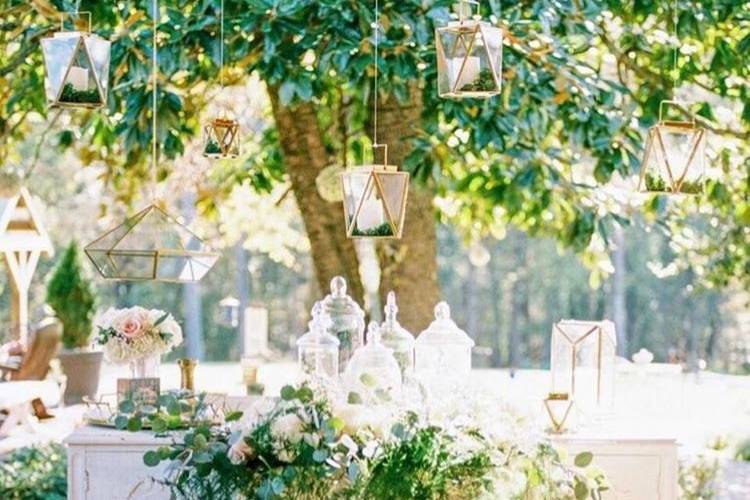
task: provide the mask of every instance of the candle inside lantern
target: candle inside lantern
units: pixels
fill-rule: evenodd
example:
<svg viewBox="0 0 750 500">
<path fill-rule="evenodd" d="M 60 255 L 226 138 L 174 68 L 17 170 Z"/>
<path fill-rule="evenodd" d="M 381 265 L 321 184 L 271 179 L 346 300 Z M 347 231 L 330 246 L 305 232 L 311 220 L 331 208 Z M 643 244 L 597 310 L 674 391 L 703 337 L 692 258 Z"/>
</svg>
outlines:
<svg viewBox="0 0 750 500">
<path fill-rule="evenodd" d="M 363 202 L 357 218 L 357 229 L 364 230 L 380 226 L 384 221 L 383 207 L 381 201 L 374 196 L 366 197 Z"/>
<path fill-rule="evenodd" d="M 480 72 L 480 58 L 476 56 L 470 56 L 466 57 L 458 57 L 447 60 L 451 84 L 457 90 L 461 90 L 464 86 L 472 84 L 478 79 Z M 466 61 L 462 72 L 461 69 L 465 60 Z M 456 86 L 456 82 L 458 78 L 458 82 Z"/>
<path fill-rule="evenodd" d="M 88 69 L 82 67 L 72 66 L 69 71 L 67 81 L 69 83 L 78 91 L 87 90 L 88 86 Z"/>
</svg>

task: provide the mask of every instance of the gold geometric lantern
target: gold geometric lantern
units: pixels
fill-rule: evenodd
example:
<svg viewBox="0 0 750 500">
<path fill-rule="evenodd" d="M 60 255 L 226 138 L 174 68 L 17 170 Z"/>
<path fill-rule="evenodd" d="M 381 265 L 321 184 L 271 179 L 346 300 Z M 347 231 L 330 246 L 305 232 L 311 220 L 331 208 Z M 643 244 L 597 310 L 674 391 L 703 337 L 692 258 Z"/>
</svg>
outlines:
<svg viewBox="0 0 750 500">
<path fill-rule="evenodd" d="M 224 117 L 214 119 L 204 126 L 204 143 L 203 156 L 216 159 L 223 158 L 234 158 L 238 157 L 240 153 L 239 128 L 239 121 Z"/>
<path fill-rule="evenodd" d="M 107 279 L 139 281 L 140 280 L 152 280 L 172 282 L 197 282 L 208 272 L 218 259 L 219 253 L 210 251 L 202 240 L 156 205 L 151 204 L 106 233 L 85 247 L 85 252 L 102 276 Z"/>
<path fill-rule="evenodd" d="M 459 20 L 449 22 L 447 26 L 435 29 L 435 41 L 437 56 L 438 82 L 438 93 L 441 98 L 487 98 L 500 94 L 501 88 L 503 34 L 501 29 L 481 20 L 478 15 L 467 20 L 466 15 L 471 13 L 471 4 L 480 5 L 477 0 L 462 0 L 459 4 Z"/>
<path fill-rule="evenodd" d="M 616 344 L 615 325 L 610 321 L 590 321 L 562 320 L 554 324 L 551 335 L 550 368 L 552 380 L 552 393 L 569 395 L 575 401 L 578 408 L 585 412 L 598 412 L 610 410 L 614 402 Z"/>
<path fill-rule="evenodd" d="M 705 162 L 705 130 L 697 126 L 693 115 L 689 121 L 663 120 L 664 105 L 679 104 L 675 101 L 661 101 L 659 111 L 659 122 L 648 131 L 646 144 L 639 182 L 639 191 L 648 192 L 678 194 L 698 194 L 703 191 Z"/>
<path fill-rule="evenodd" d="M 41 40 L 45 70 L 45 89 L 47 100 L 51 107 L 82 108 L 99 108 L 106 104 L 108 87 L 110 56 L 110 42 L 90 33 L 91 25 L 91 15 L 87 12 L 80 12 L 88 16 L 88 32 L 73 31 L 63 32 L 63 21 L 61 17 L 61 31 Z"/>
<path fill-rule="evenodd" d="M 396 239 L 401 238 L 408 192 L 409 172 L 399 172 L 396 166 L 387 164 L 387 145 L 376 145 L 372 148 L 384 148 L 385 152 L 383 164 L 363 165 L 344 171 L 341 175 L 344 199 L 344 212 L 348 238 Z"/>
<path fill-rule="evenodd" d="M 563 433 L 565 430 L 569 415 L 573 406 L 573 401 L 567 393 L 550 393 L 544 401 L 545 408 L 552 424 L 550 430 L 553 433 Z"/>
</svg>

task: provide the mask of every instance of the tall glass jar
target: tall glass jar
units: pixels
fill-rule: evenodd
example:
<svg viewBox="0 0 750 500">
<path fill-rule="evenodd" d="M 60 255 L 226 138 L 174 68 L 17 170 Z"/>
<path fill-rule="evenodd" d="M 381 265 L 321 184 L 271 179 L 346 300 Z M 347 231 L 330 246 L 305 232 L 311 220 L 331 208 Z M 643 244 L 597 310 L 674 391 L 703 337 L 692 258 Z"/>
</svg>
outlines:
<svg viewBox="0 0 750 500">
<path fill-rule="evenodd" d="M 368 324 L 367 344 L 357 349 L 354 353 L 343 375 L 343 380 L 347 395 L 348 403 L 363 403 L 371 405 L 390 401 L 400 395 L 402 381 L 400 369 L 391 349 L 385 347 L 381 341 L 380 330 L 375 322 Z"/>
<path fill-rule="evenodd" d="M 391 349 L 401 371 L 402 379 L 405 379 L 412 374 L 414 366 L 414 345 L 415 343 L 413 335 L 401 326 L 397 319 L 398 307 L 396 303 L 395 293 L 392 291 L 387 294 L 386 304 L 384 309 L 385 319 L 381 327 L 381 340 L 384 346 Z"/>
<path fill-rule="evenodd" d="M 441 302 L 435 306 L 435 320 L 420 334 L 415 343 L 415 364 L 416 376 L 433 397 L 449 396 L 460 393 L 466 386 L 471 368 L 471 353 L 474 342 L 466 333 L 457 326 L 450 316 L 450 309 L 447 303 Z"/>
<path fill-rule="evenodd" d="M 323 301 L 323 312 L 332 320 L 328 331 L 340 341 L 338 366 L 340 373 L 344 371 L 355 350 L 362 345 L 365 325 L 363 311 L 351 297 L 347 295 L 347 286 L 344 277 L 337 276 L 332 279 L 330 287 L 331 292 Z"/>
<path fill-rule="evenodd" d="M 309 324 L 309 331 L 297 340 L 298 360 L 302 380 L 317 384 L 336 380 L 339 373 L 339 340 L 329 333 L 330 319 L 324 314 L 322 303 L 317 301 L 312 310 L 312 318 Z"/>
</svg>

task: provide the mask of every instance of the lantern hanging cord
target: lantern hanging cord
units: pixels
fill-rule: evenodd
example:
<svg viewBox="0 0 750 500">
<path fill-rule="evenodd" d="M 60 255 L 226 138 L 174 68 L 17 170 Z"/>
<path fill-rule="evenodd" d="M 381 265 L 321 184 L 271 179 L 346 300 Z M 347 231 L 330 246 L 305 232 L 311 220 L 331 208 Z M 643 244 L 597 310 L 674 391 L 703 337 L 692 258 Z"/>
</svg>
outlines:
<svg viewBox="0 0 750 500">
<path fill-rule="evenodd" d="M 673 60 L 672 81 L 672 89 L 673 97 L 676 98 L 677 74 L 678 53 L 679 47 L 679 42 L 677 25 L 678 21 L 678 5 L 677 0 L 673 0 L 673 13 L 672 11 L 673 18 L 674 46 Z"/>
<path fill-rule="evenodd" d="M 375 148 L 379 146 L 377 136 L 378 124 L 377 126 L 378 108 L 378 76 L 379 32 L 379 7 L 378 0 L 375 0 L 375 13 L 374 36 L 375 62 L 374 87 L 374 116 L 373 139 L 373 147 Z"/>
<path fill-rule="evenodd" d="M 221 0 L 220 23 L 220 85 L 222 92 L 224 87 L 224 0 Z"/>
<path fill-rule="evenodd" d="M 158 63 L 157 59 L 158 55 L 157 48 L 157 21 L 159 9 L 158 6 L 158 0 L 152 0 L 153 10 L 153 23 L 152 54 L 152 107 L 152 173 L 152 197 L 155 197 L 157 178 L 157 136 L 156 132 L 157 122 L 157 75 Z"/>
</svg>

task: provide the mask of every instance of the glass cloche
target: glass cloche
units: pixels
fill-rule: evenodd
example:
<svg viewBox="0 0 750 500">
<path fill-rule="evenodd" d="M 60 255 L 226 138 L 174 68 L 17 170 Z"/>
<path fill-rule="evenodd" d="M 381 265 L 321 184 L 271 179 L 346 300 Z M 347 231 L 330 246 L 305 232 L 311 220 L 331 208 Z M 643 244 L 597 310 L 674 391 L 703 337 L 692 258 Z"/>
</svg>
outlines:
<svg viewBox="0 0 750 500">
<path fill-rule="evenodd" d="M 464 386 L 471 370 L 471 353 L 474 342 L 466 333 L 457 326 L 450 316 L 450 308 L 446 302 L 441 302 L 435 306 L 435 320 L 417 338 L 415 344 L 415 364 L 416 376 L 420 381 L 433 395 L 440 394 L 450 394 Z"/>
<path fill-rule="evenodd" d="M 318 383 L 337 379 L 339 371 L 339 340 L 329 333 L 330 320 L 323 310 L 322 302 L 317 302 L 312 309 L 312 318 L 309 324 L 309 331 L 297 340 L 298 356 L 299 367 L 303 380 Z"/>
<path fill-rule="evenodd" d="M 339 372 L 343 372 L 356 349 L 362 345 L 365 325 L 364 320 L 364 312 L 359 306 L 347 293 L 347 286 L 344 277 L 337 276 L 331 280 L 331 292 L 322 302 L 324 313 L 332 320 L 328 330 L 340 341 L 339 356 Z"/>
<path fill-rule="evenodd" d="M 355 351 L 347 367 L 343 377 L 349 403 L 361 403 L 372 404 L 389 401 L 396 397 L 400 394 L 402 379 L 400 369 L 391 349 L 384 346 L 381 340 L 381 333 L 377 323 L 372 322 L 368 325 L 367 344 Z"/>
<path fill-rule="evenodd" d="M 401 371 L 402 379 L 404 379 L 412 373 L 414 366 L 414 339 L 413 335 L 401 326 L 397 319 L 398 307 L 396 303 L 395 293 L 392 291 L 387 294 L 386 306 L 384 307 L 385 319 L 381 326 L 381 340 L 383 345 L 391 349 Z"/>
</svg>

